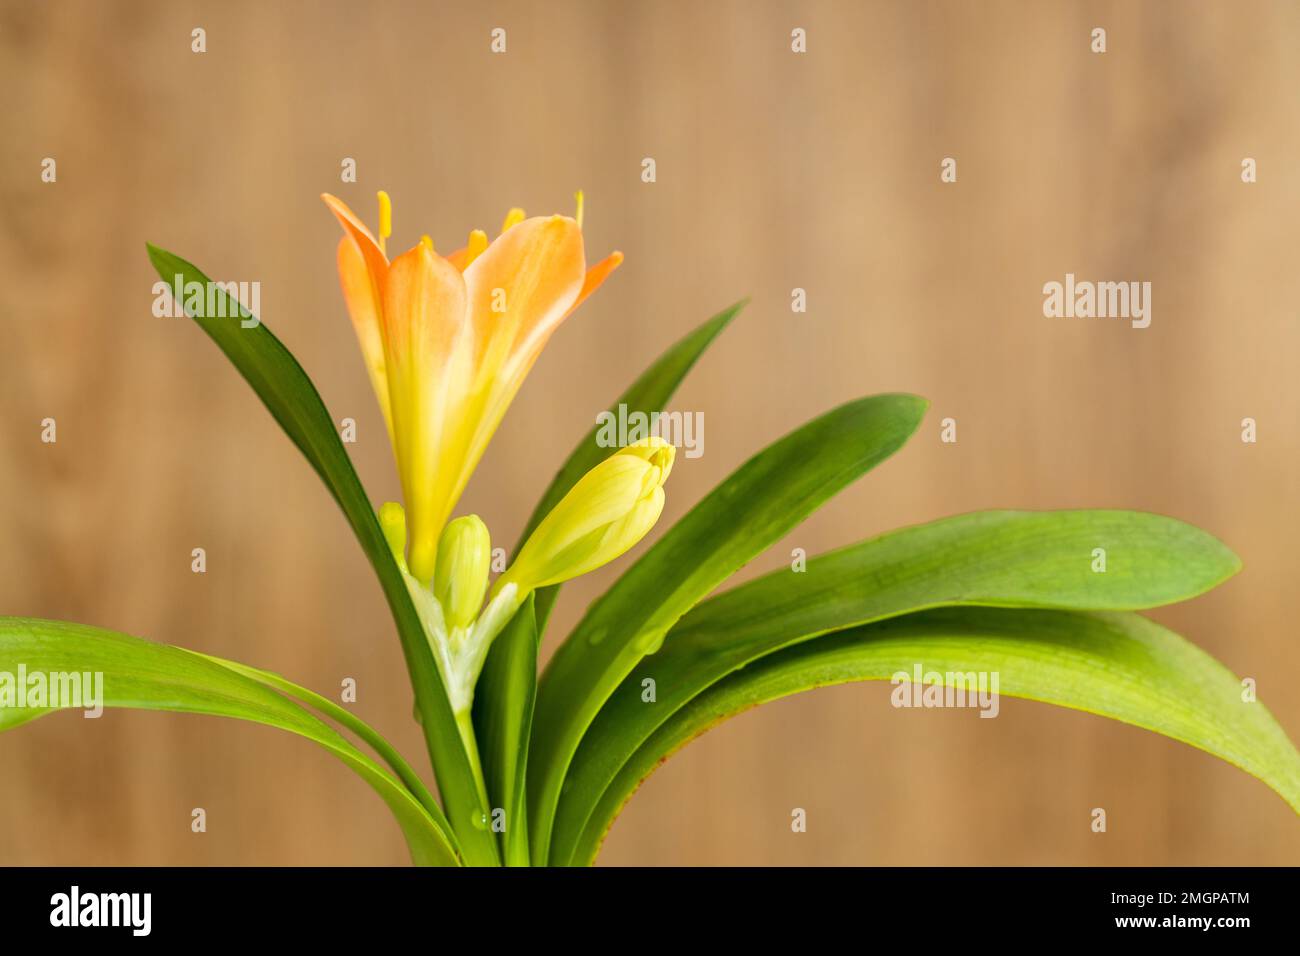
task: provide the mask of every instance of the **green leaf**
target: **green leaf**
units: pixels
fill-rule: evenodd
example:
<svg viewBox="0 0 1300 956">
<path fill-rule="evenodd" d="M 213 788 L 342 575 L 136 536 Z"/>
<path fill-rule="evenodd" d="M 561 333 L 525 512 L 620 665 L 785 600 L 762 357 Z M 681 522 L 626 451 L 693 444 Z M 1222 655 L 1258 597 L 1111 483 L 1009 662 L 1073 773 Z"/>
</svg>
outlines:
<svg viewBox="0 0 1300 956">
<path fill-rule="evenodd" d="M 499 862 L 495 838 L 481 823 L 488 808 L 480 808 L 477 781 L 459 735 L 437 668 L 400 571 L 393 559 L 373 509 L 336 432 L 334 422 L 314 386 L 297 361 L 263 323 L 245 327 L 239 316 L 249 314 L 193 265 L 167 251 L 148 244 L 149 257 L 161 278 L 169 284 L 194 282 L 212 290 L 217 316 L 188 314 L 209 335 L 254 390 L 269 411 L 314 468 L 343 511 L 375 571 L 388 602 L 397 627 L 435 773 L 466 862 L 491 865 Z"/>
<path fill-rule="evenodd" d="M 473 717 L 476 737 L 480 745 L 486 783 L 494 810 L 499 808 L 505 811 L 503 854 L 507 866 L 528 866 L 529 860 L 525 788 L 529 741 L 537 680 L 537 654 L 538 644 L 534 599 L 532 594 L 492 645 L 497 654 L 489 657 L 478 686 L 489 680 L 496 695 L 492 698 L 476 692 Z"/>
<path fill-rule="evenodd" d="M 310 706 L 351 731 L 379 755 L 407 788 L 420 802 L 445 833 L 453 832 L 441 807 L 420 778 L 395 748 L 375 730 L 351 712 L 325 697 L 292 682 L 277 674 L 225 659 L 190 651 L 209 661 L 224 666 Z"/>
<path fill-rule="evenodd" d="M 797 429 L 745 463 L 655 543 L 590 609 L 550 662 L 540 682 L 530 772 L 529 797 L 534 863 L 547 861 L 554 812 L 569 764 L 582 736 L 604 702 L 642 657 L 657 650 L 667 632 L 687 610 L 758 553 L 776 541 L 841 489 L 899 449 L 919 424 L 928 403 L 915 396 L 890 394 L 848 403 Z"/>
<path fill-rule="evenodd" d="M 1160 733 L 1208 752 L 1260 778 L 1300 814 L 1300 754 L 1262 703 L 1242 701 L 1242 685 L 1228 669 L 1180 636 L 1136 614 L 980 608 L 945 608 L 891 619 L 795 645 L 764 658 L 717 683 L 671 717 L 622 768 L 588 824 L 573 860 L 591 862 L 607 829 L 641 781 L 672 753 L 722 720 L 762 703 L 809 689 L 852 681 L 888 680 L 901 671 L 910 675 L 919 662 L 925 672 L 943 673 L 945 686 L 958 685 L 952 675 L 980 671 L 999 674 L 999 693 L 1086 711 Z"/>
<path fill-rule="evenodd" d="M 556 817 L 551 860 L 567 862 L 601 796 L 622 765 L 674 712 L 718 680 L 775 650 L 820 634 L 945 604 L 1097 610 L 1135 610 L 1185 600 L 1217 585 L 1240 569 L 1239 559 L 1212 535 L 1172 518 L 1132 511 L 1040 512 L 992 511 L 971 513 L 896 531 L 810 560 L 802 573 L 785 568 L 701 603 L 674 627 L 660 652 L 640 662 L 603 706 L 575 754 Z M 656 701 L 648 705 L 641 698 L 644 679 L 655 681 Z M 1106 550 L 1106 572 L 1093 572 L 1095 548 Z"/>
<path fill-rule="evenodd" d="M 746 299 L 717 314 L 671 346 L 613 404 L 609 410 L 616 415 L 621 404 L 631 412 L 653 413 L 662 410 L 699 357 L 746 304 Z M 480 741 L 488 724 L 499 734 L 505 734 L 511 716 L 496 711 L 512 710 L 519 713 L 522 648 L 498 639 L 491 648 L 476 690 L 474 719 Z M 516 553 L 536 527 L 581 477 L 612 452 L 597 443 L 599 425 L 593 427 L 568 457 L 540 499 L 515 548 Z M 535 595 L 535 636 L 539 643 L 559 592 L 559 584 L 539 590 Z M 518 814 L 508 814 L 509 819 L 518 819 L 521 825 L 515 829 L 507 822 L 507 851 L 527 851 L 513 842 L 525 830 L 526 806 L 520 805 Z M 522 729 L 525 747 L 531 722 L 536 683 L 536 650 L 534 646 L 527 715 L 530 726 Z M 490 758 L 485 759 L 485 775 L 491 777 Z M 498 800 L 489 780 L 489 795 Z"/>
<path fill-rule="evenodd" d="M 121 707 L 215 715 L 246 720 L 285 730 L 316 742 L 348 765 L 378 793 L 392 811 L 406 839 L 415 863 L 423 865 L 458 865 L 455 841 L 438 818 L 405 786 L 331 727 L 274 690 L 240 673 L 241 665 L 214 660 L 203 655 L 88 626 L 55 621 L 0 617 L 0 673 L 17 674 L 21 666 L 27 675 L 102 674 L 102 706 Z M 0 706 L 0 732 L 51 712 L 53 708 L 24 708 Z M 60 704 L 70 706 L 75 703 L 61 697 Z"/>
<path fill-rule="evenodd" d="M 656 360 L 607 411 L 617 416 L 620 405 L 626 406 L 628 415 L 638 412 L 649 414 L 661 411 L 699 358 L 721 332 L 749 302 L 745 298 L 706 321 L 673 345 Z M 536 527 L 581 477 L 611 454 L 611 449 L 598 444 L 599 424 L 591 429 L 566 460 L 535 508 L 514 550 L 516 554 Z M 542 634 L 560 589 L 560 584 L 541 589 L 537 594 L 538 634 Z"/>
</svg>

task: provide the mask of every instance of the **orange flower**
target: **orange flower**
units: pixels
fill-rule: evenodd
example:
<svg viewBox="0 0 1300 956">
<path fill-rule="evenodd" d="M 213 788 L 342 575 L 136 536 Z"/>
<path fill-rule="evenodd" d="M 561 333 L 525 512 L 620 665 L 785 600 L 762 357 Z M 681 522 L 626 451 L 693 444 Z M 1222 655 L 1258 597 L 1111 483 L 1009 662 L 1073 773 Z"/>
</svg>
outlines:
<svg viewBox="0 0 1300 956">
<path fill-rule="evenodd" d="M 342 288 L 375 393 L 385 417 L 403 489 L 408 523 L 410 574 L 427 586 L 433 577 L 440 534 L 506 410 L 550 335 L 623 260 L 617 251 L 587 270 L 581 229 L 582 201 L 580 192 L 577 219 L 558 215 L 526 219 L 521 209 L 509 212 L 499 237 L 490 243 L 482 230 L 472 232 L 465 248 L 442 258 L 427 237 L 390 262 L 384 251 L 391 218 L 388 196 L 380 192 L 380 236 L 378 242 L 345 204 L 327 193 L 323 198 L 344 229 L 337 256 Z"/>
</svg>

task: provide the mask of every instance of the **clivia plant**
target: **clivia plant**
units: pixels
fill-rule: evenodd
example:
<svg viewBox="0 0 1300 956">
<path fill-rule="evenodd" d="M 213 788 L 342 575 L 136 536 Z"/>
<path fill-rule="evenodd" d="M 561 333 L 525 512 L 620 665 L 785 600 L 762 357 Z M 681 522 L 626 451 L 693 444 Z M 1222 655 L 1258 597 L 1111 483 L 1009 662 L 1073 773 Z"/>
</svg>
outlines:
<svg viewBox="0 0 1300 956">
<path fill-rule="evenodd" d="M 1134 612 L 1201 595 L 1240 570 L 1239 559 L 1210 534 L 1166 516 L 1117 510 L 975 512 L 886 533 L 710 596 L 728 578 L 842 489 L 898 450 L 921 424 L 927 402 L 909 394 L 884 394 L 849 402 L 800 427 L 752 457 L 654 542 L 588 610 L 538 677 L 538 647 L 562 583 L 615 560 L 647 534 L 661 514 L 675 448 L 653 436 L 611 450 L 590 430 L 544 490 L 505 571 L 490 582 L 490 531 L 476 515 L 454 516 L 459 498 L 508 406 L 554 329 L 618 268 L 620 253 L 586 267 L 580 193 L 576 216 L 527 217 L 511 209 L 496 240 L 474 230 L 463 249 L 442 256 L 427 237 L 390 261 L 391 205 L 381 192 L 378 238 L 339 199 L 323 197 L 344 231 L 336 256 L 343 293 L 391 440 L 404 501 L 372 506 L 313 382 L 279 340 L 188 262 L 151 244 L 147 252 L 164 283 L 216 289 L 217 314 L 199 296 L 183 307 L 238 369 L 335 498 L 377 575 L 393 615 L 440 798 L 386 739 L 339 703 L 256 667 L 75 623 L 0 617 L 0 673 L 103 672 L 104 705 L 212 714 L 272 725 L 318 742 L 357 772 L 384 799 L 405 837 L 416 865 L 574 865 L 591 863 L 622 806 L 658 763 L 717 722 L 757 704 L 824 685 L 926 672 L 950 686 L 976 671 L 1000 675 L 1000 693 L 1080 709 L 1155 731 L 1212 753 L 1263 780 L 1300 813 L 1300 755 L 1267 710 L 1225 667 L 1181 637 Z M 681 380 L 742 307 L 740 302 L 669 347 L 612 406 L 649 414 L 663 409 Z M 65 706 L 64 700 L 14 700 L 30 689 L 0 680 L 0 730 Z"/>
</svg>

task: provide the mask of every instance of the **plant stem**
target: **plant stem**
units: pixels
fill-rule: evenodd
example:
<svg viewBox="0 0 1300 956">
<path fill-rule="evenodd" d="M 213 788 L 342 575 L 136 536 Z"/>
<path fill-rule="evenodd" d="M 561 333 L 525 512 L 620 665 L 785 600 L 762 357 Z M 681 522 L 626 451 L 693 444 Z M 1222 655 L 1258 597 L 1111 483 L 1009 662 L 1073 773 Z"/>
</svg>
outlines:
<svg viewBox="0 0 1300 956">
<path fill-rule="evenodd" d="M 447 737 L 445 716 L 450 712 L 434 660 L 422 630 L 416 635 L 404 630 L 399 616 L 399 631 L 413 688 L 422 731 L 444 803 L 444 808 L 458 840 L 464 862 L 472 866 L 500 866 L 499 847 L 491 832 L 466 820 L 467 814 L 483 812 L 485 788 L 476 747 L 465 743 L 463 729 L 458 735 L 459 739 Z M 474 777 L 472 784 L 465 776 Z"/>
<path fill-rule="evenodd" d="M 482 810 L 485 815 L 485 827 L 487 822 L 486 817 L 490 817 L 491 809 L 472 721 L 472 707 L 466 707 L 455 714 L 456 723 L 477 785 Z"/>
</svg>

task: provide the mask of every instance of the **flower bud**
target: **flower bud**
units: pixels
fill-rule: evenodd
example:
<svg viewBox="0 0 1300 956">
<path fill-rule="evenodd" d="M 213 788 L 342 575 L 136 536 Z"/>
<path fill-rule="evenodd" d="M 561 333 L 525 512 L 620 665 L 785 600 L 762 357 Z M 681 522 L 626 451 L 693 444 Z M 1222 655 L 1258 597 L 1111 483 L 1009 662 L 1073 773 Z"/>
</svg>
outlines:
<svg viewBox="0 0 1300 956">
<path fill-rule="evenodd" d="M 473 623 L 481 607 L 487 587 L 491 555 L 490 536 L 484 522 L 475 514 L 455 519 L 446 526 L 439 541 L 432 585 L 433 592 L 442 608 L 448 628 L 464 628 Z"/>
<path fill-rule="evenodd" d="M 534 530 L 513 564 L 498 581 L 494 592 L 510 582 L 518 584 L 520 594 L 577 577 L 614 560 L 639 542 L 656 522 L 664 506 L 663 484 L 671 470 L 675 454 L 674 447 L 656 436 L 617 451 L 583 476 Z"/>
<path fill-rule="evenodd" d="M 378 519 L 383 533 L 395 560 L 400 568 L 405 571 L 407 567 L 405 556 L 406 540 L 406 533 L 405 512 L 401 504 L 394 502 L 386 502 L 379 508 Z"/>
</svg>

